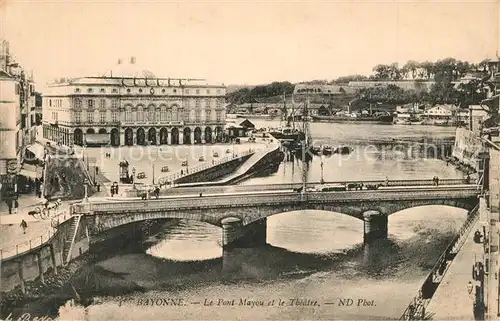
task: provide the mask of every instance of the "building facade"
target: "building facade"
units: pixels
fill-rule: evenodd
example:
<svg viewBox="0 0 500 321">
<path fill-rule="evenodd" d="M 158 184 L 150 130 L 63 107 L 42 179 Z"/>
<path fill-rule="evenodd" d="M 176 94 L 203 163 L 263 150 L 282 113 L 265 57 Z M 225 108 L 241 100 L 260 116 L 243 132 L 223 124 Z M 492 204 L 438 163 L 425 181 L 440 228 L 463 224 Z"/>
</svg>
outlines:
<svg viewBox="0 0 500 321">
<path fill-rule="evenodd" d="M 101 144 L 109 144 L 113 146 L 194 144 L 211 143 L 222 140 L 225 123 L 225 97 L 226 89 L 224 85 L 208 84 L 200 80 L 184 79 L 157 78 L 148 70 L 136 68 L 134 58 L 126 65 L 119 63 L 113 71 L 101 77 L 84 77 L 51 85 L 43 97 L 43 138 L 66 145 L 88 145 L 97 141 Z"/>
<path fill-rule="evenodd" d="M 9 51 L 9 43 L 4 40 L 0 40 L 0 132 L 0 196 L 4 197 L 7 195 L 14 196 L 17 191 L 17 177 L 24 159 L 24 152 L 26 147 L 30 144 L 34 143 L 36 137 L 35 116 L 35 87 L 32 78 L 27 76 L 22 67 L 14 60 Z"/>
</svg>

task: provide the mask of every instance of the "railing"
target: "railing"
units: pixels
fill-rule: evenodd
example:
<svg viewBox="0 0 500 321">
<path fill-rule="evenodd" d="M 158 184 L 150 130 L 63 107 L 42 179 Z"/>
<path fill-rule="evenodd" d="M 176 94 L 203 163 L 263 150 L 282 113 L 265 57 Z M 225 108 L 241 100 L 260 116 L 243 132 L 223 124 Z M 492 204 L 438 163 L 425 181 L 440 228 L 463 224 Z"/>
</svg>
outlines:
<svg viewBox="0 0 500 321">
<path fill-rule="evenodd" d="M 229 194 L 209 195 L 202 197 L 184 197 L 163 199 L 145 200 L 134 200 L 117 203 L 103 202 L 91 203 L 91 210 L 99 212 L 130 212 L 144 210 L 172 210 L 198 208 L 209 208 L 230 207 L 253 206 L 288 204 L 301 200 L 301 194 L 295 192 L 277 193 L 272 193 L 248 195 L 233 195 Z M 473 197 L 477 195 L 477 191 L 474 186 L 465 186 L 461 189 L 455 188 L 448 190 L 437 190 L 407 189 L 403 191 L 385 190 L 379 190 L 375 191 L 371 190 L 338 192 L 306 193 L 306 201 L 313 202 L 325 203 L 334 201 L 343 202 L 348 202 L 364 200 L 378 200 L 382 201 L 387 200 L 417 200 L 440 199 L 452 199 Z M 74 204 L 76 213 L 82 213 L 82 208 L 80 204 Z"/>
<path fill-rule="evenodd" d="M 250 155 L 254 154 L 256 152 L 253 150 L 247 150 L 249 151 L 244 151 L 234 155 L 234 156 L 225 157 L 217 160 L 212 163 L 205 163 L 201 165 L 195 167 L 191 167 L 187 166 L 182 172 L 178 172 L 165 177 L 160 178 L 157 182 L 161 185 L 165 185 L 173 182 L 177 179 L 191 175 L 202 171 L 221 164 L 230 162 L 236 159 Z"/>
<path fill-rule="evenodd" d="M 68 212 L 64 212 L 55 216 L 51 220 L 51 226 L 48 231 L 46 231 L 42 234 L 29 240 L 25 241 L 9 247 L 1 248 L 0 251 L 0 261 L 6 260 L 17 256 L 22 255 L 49 242 L 54 236 L 57 232 L 56 227 L 71 217 L 71 216 Z"/>
<path fill-rule="evenodd" d="M 457 254 L 465 242 L 472 226 L 474 225 L 478 218 L 479 204 L 474 207 L 475 208 L 469 212 L 469 215 L 459 231 L 457 235 L 442 254 L 437 261 L 425 280 L 429 280 L 432 276 L 432 283 L 439 283 L 441 282 L 450 266 L 447 257 L 450 253 Z M 399 320 L 424 320 L 426 317 L 426 313 L 425 309 L 430 302 L 431 298 L 424 298 L 422 288 L 424 287 L 421 287 L 416 295 L 405 310 Z"/>
</svg>

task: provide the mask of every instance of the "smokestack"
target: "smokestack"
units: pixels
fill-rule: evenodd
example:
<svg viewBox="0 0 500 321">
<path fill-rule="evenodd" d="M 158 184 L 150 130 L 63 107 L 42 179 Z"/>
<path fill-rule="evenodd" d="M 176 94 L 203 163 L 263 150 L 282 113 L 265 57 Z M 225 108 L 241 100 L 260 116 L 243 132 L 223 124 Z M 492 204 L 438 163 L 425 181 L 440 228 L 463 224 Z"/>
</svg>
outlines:
<svg viewBox="0 0 500 321">
<path fill-rule="evenodd" d="M 135 57 L 131 57 L 130 59 L 130 63 L 133 64 L 135 64 L 136 60 L 136 58 Z"/>
</svg>

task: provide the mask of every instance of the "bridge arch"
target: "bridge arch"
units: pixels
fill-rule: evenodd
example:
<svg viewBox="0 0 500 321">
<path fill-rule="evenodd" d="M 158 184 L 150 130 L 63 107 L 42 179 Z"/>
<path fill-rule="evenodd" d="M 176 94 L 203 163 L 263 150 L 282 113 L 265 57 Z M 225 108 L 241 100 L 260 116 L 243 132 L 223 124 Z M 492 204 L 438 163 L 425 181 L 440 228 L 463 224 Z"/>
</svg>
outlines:
<svg viewBox="0 0 500 321">
<path fill-rule="evenodd" d="M 122 225 L 143 220 L 169 218 L 194 220 L 208 223 L 217 226 L 221 226 L 223 220 L 229 217 L 235 217 L 241 219 L 243 226 L 249 225 L 264 218 L 283 213 L 305 210 L 316 210 L 333 212 L 337 214 L 348 215 L 363 220 L 363 214 L 368 211 L 376 211 L 383 215 L 388 216 L 406 209 L 429 205 L 440 205 L 461 208 L 470 211 L 479 203 L 477 197 L 469 197 L 456 199 L 404 200 L 364 201 L 341 201 L 321 203 L 296 203 L 273 205 L 262 205 L 226 207 L 210 209 L 197 207 L 194 203 L 181 211 L 177 210 L 148 210 L 148 201 L 144 202 L 143 210 L 125 210 L 121 208 L 104 213 L 98 211 L 94 212 L 96 228 L 102 231 Z"/>
</svg>

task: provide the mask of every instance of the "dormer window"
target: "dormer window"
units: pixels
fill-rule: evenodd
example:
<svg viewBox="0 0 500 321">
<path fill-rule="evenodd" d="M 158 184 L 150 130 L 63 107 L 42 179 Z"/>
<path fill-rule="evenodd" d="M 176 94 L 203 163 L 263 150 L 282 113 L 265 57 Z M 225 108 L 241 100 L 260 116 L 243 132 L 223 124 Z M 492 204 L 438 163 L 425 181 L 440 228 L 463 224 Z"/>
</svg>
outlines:
<svg viewBox="0 0 500 321">
<path fill-rule="evenodd" d="M 93 89 L 91 88 L 89 88 L 87 89 L 88 93 L 92 93 L 93 91 Z"/>
<path fill-rule="evenodd" d="M 129 87 L 127 90 L 127 93 L 130 93 L 131 91 Z"/>
<path fill-rule="evenodd" d="M 139 89 L 139 93 L 142 93 L 143 90 L 141 89 Z"/>
<path fill-rule="evenodd" d="M 167 91 L 164 89 L 163 88 L 161 92 L 164 93 Z"/>
<path fill-rule="evenodd" d="M 176 93 L 177 92 L 176 89 L 173 89 L 173 92 Z"/>
<path fill-rule="evenodd" d="M 101 88 L 100 91 L 101 93 L 105 93 L 105 89 L 103 88 Z"/>
<path fill-rule="evenodd" d="M 79 93 L 80 92 L 80 88 L 76 88 L 75 91 L 75 92 Z"/>
<path fill-rule="evenodd" d="M 117 89 L 115 88 L 113 89 L 112 90 L 113 93 L 117 93 Z"/>
</svg>

